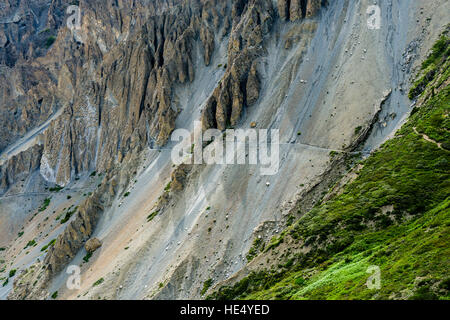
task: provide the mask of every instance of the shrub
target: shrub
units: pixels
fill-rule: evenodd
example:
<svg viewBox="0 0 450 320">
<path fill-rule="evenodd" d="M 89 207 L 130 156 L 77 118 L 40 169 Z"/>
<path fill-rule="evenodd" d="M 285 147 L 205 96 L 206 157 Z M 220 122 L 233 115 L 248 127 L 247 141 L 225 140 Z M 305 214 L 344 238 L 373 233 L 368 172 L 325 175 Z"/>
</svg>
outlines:
<svg viewBox="0 0 450 320">
<path fill-rule="evenodd" d="M 27 244 L 24 249 L 27 249 L 25 248 L 36 246 L 36 244 L 37 244 L 35 240 L 33 239 L 34 240 L 30 240 Z"/>
<path fill-rule="evenodd" d="M 213 282 L 214 281 L 210 278 L 211 279 L 206 280 L 204 283 L 203 287 L 201 291 L 201 292 L 202 297 L 208 290 L 211 286 Z"/>
<path fill-rule="evenodd" d="M 48 207 L 51 201 L 51 198 L 46 198 L 41 206 L 38 210 L 40 212 L 41 212 L 45 211 Z"/>
<path fill-rule="evenodd" d="M 157 211 L 152 212 L 147 218 L 147 222 L 149 222 L 153 220 L 159 213 L 158 209 Z"/>
<path fill-rule="evenodd" d="M 48 244 L 41 248 L 41 252 L 46 251 L 49 247 L 53 246 L 56 241 L 56 239 L 52 239 L 54 240 L 51 240 Z"/>
<path fill-rule="evenodd" d="M 64 188 L 58 185 L 56 185 L 56 186 L 49 189 L 50 192 L 58 192 L 62 190 Z"/>
<path fill-rule="evenodd" d="M 103 283 L 104 282 L 104 278 L 101 278 L 97 280 L 93 285 L 94 287 L 99 285 Z"/>
<path fill-rule="evenodd" d="M 52 36 L 48 37 L 45 43 L 45 46 L 47 49 L 55 42 L 56 38 L 55 36 Z"/>
<path fill-rule="evenodd" d="M 91 257 L 92 255 L 91 251 L 90 253 L 89 251 L 83 258 L 83 260 L 87 263 Z"/>
</svg>

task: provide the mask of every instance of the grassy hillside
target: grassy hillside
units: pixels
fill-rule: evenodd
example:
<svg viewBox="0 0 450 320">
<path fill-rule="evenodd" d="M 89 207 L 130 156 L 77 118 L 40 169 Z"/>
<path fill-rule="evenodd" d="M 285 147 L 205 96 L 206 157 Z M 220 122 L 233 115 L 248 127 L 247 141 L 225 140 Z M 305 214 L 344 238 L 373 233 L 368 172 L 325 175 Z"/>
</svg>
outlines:
<svg viewBox="0 0 450 320">
<path fill-rule="evenodd" d="M 295 243 L 294 250 L 288 249 L 283 262 L 272 270 L 262 270 L 251 274 L 232 287 L 222 287 L 208 298 L 213 299 L 449 299 L 450 281 L 450 152 L 449 39 L 445 34 L 436 44 L 430 57 L 423 63 L 421 72 L 411 90 L 410 97 L 419 101 L 406 124 L 374 154 L 364 161 L 356 179 L 345 187 L 342 193 L 319 205 L 303 216 L 268 245 L 263 255 L 267 256 L 283 243 Z M 367 271 L 370 266 L 378 266 L 381 272 L 381 288 L 369 289 L 365 283 L 371 275 Z"/>
</svg>

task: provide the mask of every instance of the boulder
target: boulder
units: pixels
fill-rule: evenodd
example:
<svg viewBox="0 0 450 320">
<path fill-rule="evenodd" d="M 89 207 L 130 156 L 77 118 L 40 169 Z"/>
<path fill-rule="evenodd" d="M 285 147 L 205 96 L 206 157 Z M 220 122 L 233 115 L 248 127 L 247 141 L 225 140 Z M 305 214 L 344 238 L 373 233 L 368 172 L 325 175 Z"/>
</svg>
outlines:
<svg viewBox="0 0 450 320">
<path fill-rule="evenodd" d="M 88 240 L 85 245 L 85 248 L 87 252 L 92 253 L 96 251 L 96 250 L 102 246 L 102 245 L 101 241 L 97 238 L 92 238 Z"/>
</svg>

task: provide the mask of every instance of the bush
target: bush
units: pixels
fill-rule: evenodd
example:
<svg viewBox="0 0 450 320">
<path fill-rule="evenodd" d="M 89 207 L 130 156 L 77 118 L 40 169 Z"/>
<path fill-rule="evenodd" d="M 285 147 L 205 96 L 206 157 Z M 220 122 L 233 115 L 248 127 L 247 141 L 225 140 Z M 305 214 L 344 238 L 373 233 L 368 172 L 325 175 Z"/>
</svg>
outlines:
<svg viewBox="0 0 450 320">
<path fill-rule="evenodd" d="M 201 291 L 201 292 L 202 297 L 208 290 L 211 286 L 213 282 L 214 281 L 210 278 L 211 279 L 206 280 L 204 283 L 203 287 Z"/>
<path fill-rule="evenodd" d="M 306 282 L 306 281 L 303 277 L 300 277 L 296 278 L 294 282 L 295 282 L 296 285 L 300 286 L 304 286 Z"/>
<path fill-rule="evenodd" d="M 157 211 L 152 212 L 147 218 L 147 222 L 149 222 L 153 220 L 159 213 L 158 209 Z"/>
<path fill-rule="evenodd" d="M 93 285 L 93 287 L 97 286 L 103 283 L 104 282 L 104 278 L 100 278 L 100 279 L 96 281 Z"/>
<path fill-rule="evenodd" d="M 56 241 L 56 239 L 52 239 L 54 240 L 51 240 L 48 244 L 41 248 L 41 252 L 46 251 L 49 247 L 53 246 Z"/>
<path fill-rule="evenodd" d="M 67 222 L 76 211 L 79 208 L 77 207 L 70 211 L 69 209 L 66 213 L 65 216 L 61 221 L 61 224 L 63 224 Z"/>
<path fill-rule="evenodd" d="M 46 198 L 41 206 L 38 210 L 40 212 L 41 212 L 45 211 L 48 207 L 51 201 L 51 198 Z"/>
<path fill-rule="evenodd" d="M 92 255 L 91 251 L 90 253 L 89 251 L 83 258 L 83 260 L 87 263 L 91 257 Z"/>
<path fill-rule="evenodd" d="M 58 192 L 62 190 L 63 188 L 64 190 L 64 188 L 58 185 L 56 185 L 56 186 L 49 189 L 50 192 Z"/>
<path fill-rule="evenodd" d="M 36 244 L 37 244 L 35 240 L 33 239 L 34 240 L 30 240 L 27 244 L 24 249 L 27 249 L 25 248 L 36 246 Z"/>
<path fill-rule="evenodd" d="M 45 46 L 47 49 L 55 42 L 56 38 L 55 36 L 52 36 L 48 37 L 45 43 Z"/>
</svg>

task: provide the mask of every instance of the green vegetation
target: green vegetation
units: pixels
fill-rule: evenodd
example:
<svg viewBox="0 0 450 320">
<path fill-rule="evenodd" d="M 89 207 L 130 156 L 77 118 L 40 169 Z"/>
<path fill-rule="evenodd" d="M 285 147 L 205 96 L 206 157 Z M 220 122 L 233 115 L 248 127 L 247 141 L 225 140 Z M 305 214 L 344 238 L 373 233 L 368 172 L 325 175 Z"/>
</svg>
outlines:
<svg viewBox="0 0 450 320">
<path fill-rule="evenodd" d="M 260 238 L 256 238 L 254 241 L 250 250 L 246 257 L 248 262 L 250 262 L 259 252 L 264 250 L 264 243 L 262 239 Z"/>
<path fill-rule="evenodd" d="M 38 212 L 42 212 L 46 210 L 50 204 L 51 200 L 51 198 L 46 198 L 41 206 L 38 210 Z"/>
<path fill-rule="evenodd" d="M 124 195 L 124 198 L 128 197 L 130 194 L 130 192 L 126 192 Z"/>
<path fill-rule="evenodd" d="M 36 241 L 33 239 L 34 240 L 30 240 L 24 248 L 25 249 L 27 249 L 29 247 L 33 247 L 37 245 Z"/>
<path fill-rule="evenodd" d="M 170 192 L 171 188 L 171 182 L 169 182 L 164 189 L 165 192 Z"/>
<path fill-rule="evenodd" d="M 9 278 L 11 278 L 15 276 L 17 270 L 15 269 L 13 269 L 9 271 Z"/>
<path fill-rule="evenodd" d="M 338 152 L 336 151 L 330 151 L 329 156 L 333 159 L 337 154 L 338 156 Z"/>
<path fill-rule="evenodd" d="M 50 29 L 48 28 L 45 29 L 40 31 L 39 34 L 47 33 L 50 32 Z"/>
<path fill-rule="evenodd" d="M 66 213 L 64 217 L 60 222 L 62 224 L 66 223 L 71 217 L 78 209 L 78 207 L 76 207 L 72 210 L 69 209 Z"/>
<path fill-rule="evenodd" d="M 450 55 L 450 45 L 449 47 L 450 40 L 445 33 L 440 39 L 433 47 L 430 55 L 423 63 L 421 69 L 421 74 L 415 82 L 412 87 L 409 94 L 409 98 L 413 99 L 422 94 L 427 86 L 435 77 L 438 72 L 440 67 L 444 67 L 444 78 L 448 77 L 449 69 L 449 63 L 448 58 Z"/>
<path fill-rule="evenodd" d="M 55 42 L 56 38 L 55 36 L 49 36 L 46 41 L 45 44 L 45 46 L 47 49 Z"/>
<path fill-rule="evenodd" d="M 147 218 L 147 222 L 149 222 L 153 220 L 159 213 L 158 209 L 157 211 L 152 212 Z"/>
<path fill-rule="evenodd" d="M 432 51 L 430 55 L 422 64 L 422 69 L 426 69 L 427 68 L 431 65 L 437 65 L 441 64 L 441 60 L 444 59 L 448 58 L 450 55 L 450 43 L 447 34 L 445 34 L 441 36 L 441 37 L 435 44 L 432 49 Z"/>
<path fill-rule="evenodd" d="M 93 287 L 97 286 L 103 283 L 104 282 L 104 278 L 100 278 L 100 279 L 96 281 L 93 285 Z"/>
<path fill-rule="evenodd" d="M 58 291 L 55 291 L 51 296 L 52 299 L 56 299 L 58 296 Z"/>
<path fill-rule="evenodd" d="M 211 295 L 210 299 L 450 299 L 450 279 L 448 273 L 450 265 L 450 151 L 448 143 L 450 139 L 450 86 L 438 88 L 449 79 L 449 40 L 443 36 L 422 68 L 435 68 L 433 75 L 421 80 L 422 88 L 417 92 L 417 85 L 412 88 L 411 96 L 423 95 L 425 102 L 413 110 L 408 121 L 395 136 L 363 162 L 357 178 L 327 202 L 319 204 L 276 237 L 270 241 L 264 254 L 269 258 L 278 251 L 283 253 L 280 263 L 270 269 L 253 272 L 232 287 L 223 287 Z M 370 274 L 367 269 L 372 266 L 379 266 L 381 273 L 381 288 L 369 289 L 366 284 Z M 288 239 L 289 246 L 283 245 Z"/>
<path fill-rule="evenodd" d="M 46 245 L 41 248 L 41 252 L 46 251 L 49 247 L 53 246 L 56 241 L 56 239 L 51 240 L 47 245 Z"/>
<path fill-rule="evenodd" d="M 203 287 L 201 291 L 201 295 L 203 296 L 208 290 L 211 286 L 213 282 L 213 280 L 211 279 L 209 279 L 205 281 Z"/>
<path fill-rule="evenodd" d="M 83 258 L 83 259 L 85 263 L 89 262 L 89 260 L 92 256 L 92 252 L 88 252 Z"/>
<path fill-rule="evenodd" d="M 56 185 L 56 186 L 49 189 L 50 192 L 58 192 L 62 190 L 63 189 L 65 188 L 58 185 Z"/>
</svg>

